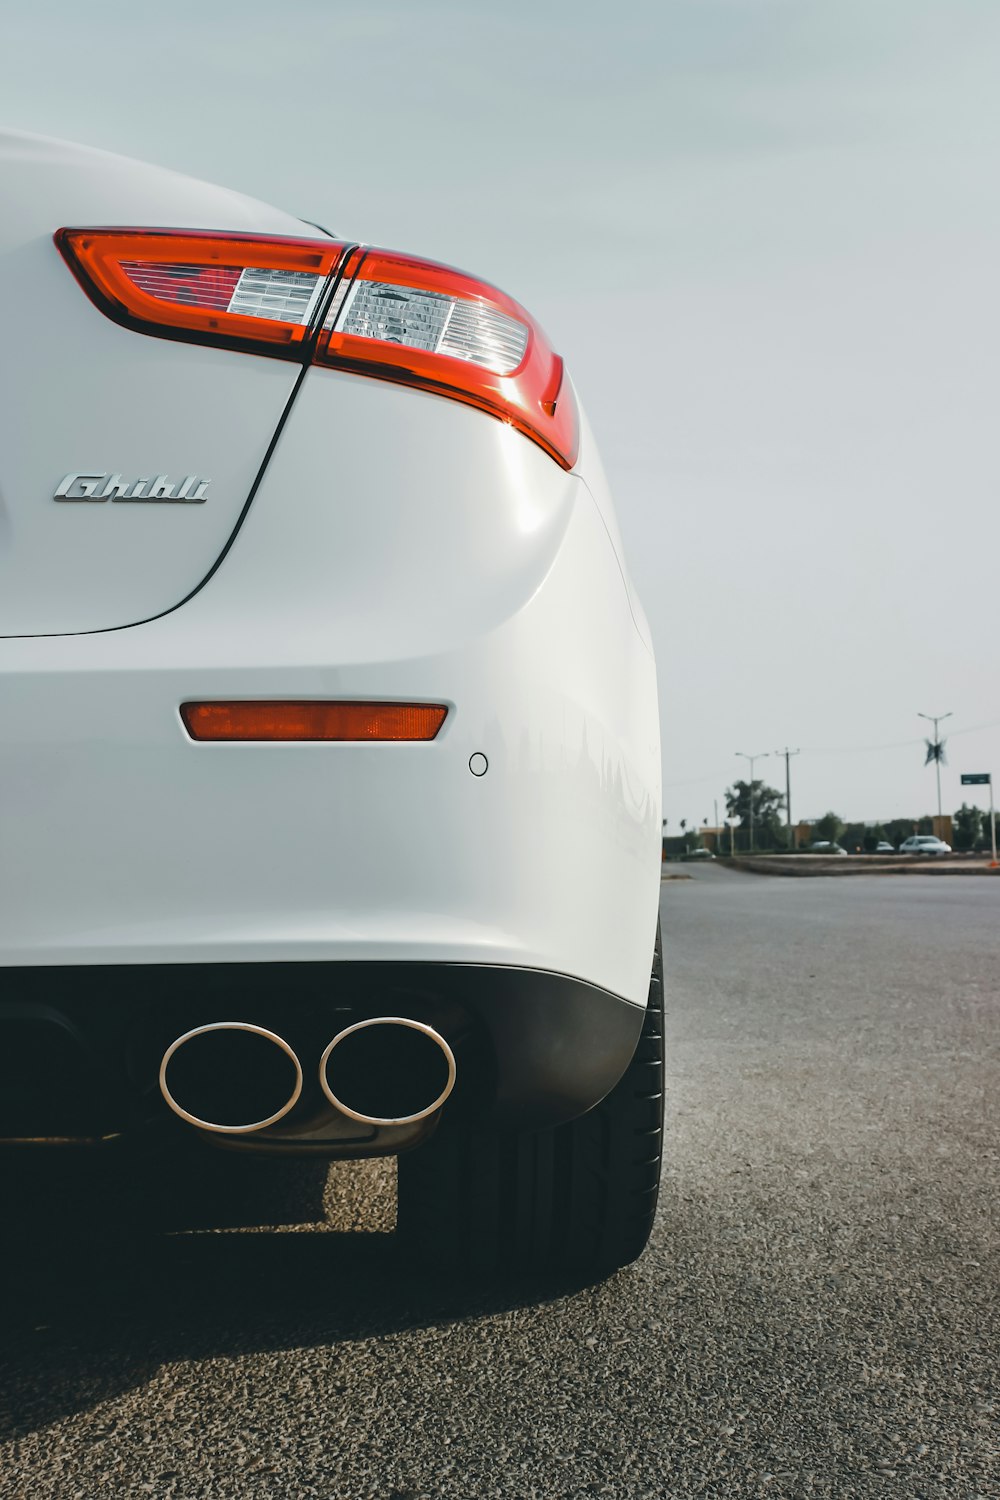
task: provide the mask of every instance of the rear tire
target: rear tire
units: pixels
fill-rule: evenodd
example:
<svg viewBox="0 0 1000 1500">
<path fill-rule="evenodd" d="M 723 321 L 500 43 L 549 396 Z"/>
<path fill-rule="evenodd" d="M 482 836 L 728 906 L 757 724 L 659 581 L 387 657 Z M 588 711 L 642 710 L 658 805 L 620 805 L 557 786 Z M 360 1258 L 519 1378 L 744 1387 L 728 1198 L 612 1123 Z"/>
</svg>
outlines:
<svg viewBox="0 0 1000 1500">
<path fill-rule="evenodd" d="M 429 1143 L 399 1158 L 397 1232 L 409 1252 L 435 1267 L 484 1274 L 512 1271 L 539 1273 L 569 1271 L 603 1275 L 635 1260 L 643 1252 L 652 1228 L 659 1185 L 663 1124 L 663 993 L 661 937 L 658 923 L 645 1019 L 636 1051 L 624 1076 L 603 1101 L 578 1119 L 543 1132 L 481 1132 L 442 1129 Z"/>
</svg>

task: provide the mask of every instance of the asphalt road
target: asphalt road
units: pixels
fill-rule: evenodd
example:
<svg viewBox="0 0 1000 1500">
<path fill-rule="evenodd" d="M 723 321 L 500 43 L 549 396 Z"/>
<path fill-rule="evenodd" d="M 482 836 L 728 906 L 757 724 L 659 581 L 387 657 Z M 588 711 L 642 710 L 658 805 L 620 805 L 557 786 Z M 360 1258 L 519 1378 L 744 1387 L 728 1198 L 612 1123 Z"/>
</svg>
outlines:
<svg viewBox="0 0 1000 1500">
<path fill-rule="evenodd" d="M 840 1500 L 995 1500 L 1000 1494 L 1000 1413 L 997 1402 L 998 981 L 1000 977 L 1000 885 L 986 880 L 776 880 L 695 867 L 692 879 L 663 884 L 670 1015 L 670 1147 L 657 1232 L 642 1261 L 599 1286 L 483 1289 L 417 1278 L 393 1251 L 392 1169 L 371 1164 L 333 1169 L 323 1202 L 323 1172 L 209 1156 L 183 1166 L 75 1161 L 3 1169 L 0 1497 L 172 1496 L 344 1500 L 528 1500 L 836 1497 Z M 279 1226 L 250 1232 L 195 1232 L 246 1223 Z"/>
</svg>

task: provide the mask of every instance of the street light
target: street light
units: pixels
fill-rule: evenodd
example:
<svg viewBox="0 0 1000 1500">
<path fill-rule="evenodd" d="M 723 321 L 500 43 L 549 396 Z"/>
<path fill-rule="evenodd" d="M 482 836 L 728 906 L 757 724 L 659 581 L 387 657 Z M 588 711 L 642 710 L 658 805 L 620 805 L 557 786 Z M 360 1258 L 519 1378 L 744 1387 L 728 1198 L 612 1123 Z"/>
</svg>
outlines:
<svg viewBox="0 0 1000 1500">
<path fill-rule="evenodd" d="M 918 716 L 932 722 L 934 726 L 934 739 L 931 754 L 928 758 L 933 758 L 935 762 L 937 783 L 938 817 L 942 817 L 940 773 L 941 756 L 943 748 L 938 736 L 938 724 L 953 715 L 950 710 L 948 714 L 937 716 L 931 716 L 918 712 Z"/>
<path fill-rule="evenodd" d="M 767 758 L 770 752 L 760 752 L 750 755 L 743 752 L 735 752 L 738 757 L 747 759 L 750 767 L 749 818 L 749 849 L 752 854 L 754 848 L 754 764 L 757 759 Z"/>
</svg>

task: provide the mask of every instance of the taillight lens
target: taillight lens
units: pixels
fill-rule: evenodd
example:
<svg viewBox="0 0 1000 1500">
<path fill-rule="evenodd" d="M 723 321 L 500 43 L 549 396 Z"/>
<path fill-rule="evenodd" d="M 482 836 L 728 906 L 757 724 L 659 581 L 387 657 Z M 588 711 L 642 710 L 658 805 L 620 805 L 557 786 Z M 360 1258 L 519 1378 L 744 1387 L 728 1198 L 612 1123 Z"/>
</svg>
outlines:
<svg viewBox="0 0 1000 1500">
<path fill-rule="evenodd" d="M 314 321 L 327 288 L 348 247 L 339 243 L 201 232 L 60 229 L 54 239 L 91 299 L 113 320 L 147 333 L 190 342 L 202 342 L 302 360 L 314 341 Z"/>
<path fill-rule="evenodd" d="M 450 267 L 381 250 L 369 250 L 352 255 L 325 319 L 315 355 L 315 362 L 414 386 L 457 399 L 493 414 L 530 436 L 567 469 L 576 461 L 578 442 L 576 405 L 561 360 L 527 310 L 499 290 Z"/>
<path fill-rule="evenodd" d="M 516 427 L 568 470 L 578 453 L 578 414 L 562 361 L 526 310 L 499 290 L 450 267 L 388 251 L 363 249 L 338 242 L 191 231 L 63 228 L 54 236 L 58 247 L 91 299 L 108 317 L 137 330 L 162 337 L 216 345 L 322 365 L 418 387 L 476 407 Z"/>
</svg>

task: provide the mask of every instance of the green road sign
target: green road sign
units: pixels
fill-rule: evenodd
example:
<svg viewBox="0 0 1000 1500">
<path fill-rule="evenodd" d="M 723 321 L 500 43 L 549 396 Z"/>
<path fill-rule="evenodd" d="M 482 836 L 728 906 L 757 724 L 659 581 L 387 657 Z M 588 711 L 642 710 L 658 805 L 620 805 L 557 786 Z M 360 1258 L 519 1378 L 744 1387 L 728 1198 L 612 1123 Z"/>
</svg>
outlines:
<svg viewBox="0 0 1000 1500">
<path fill-rule="evenodd" d="M 961 785 L 966 785 L 991 784 L 991 773 L 967 773 L 961 775 Z"/>
</svg>

